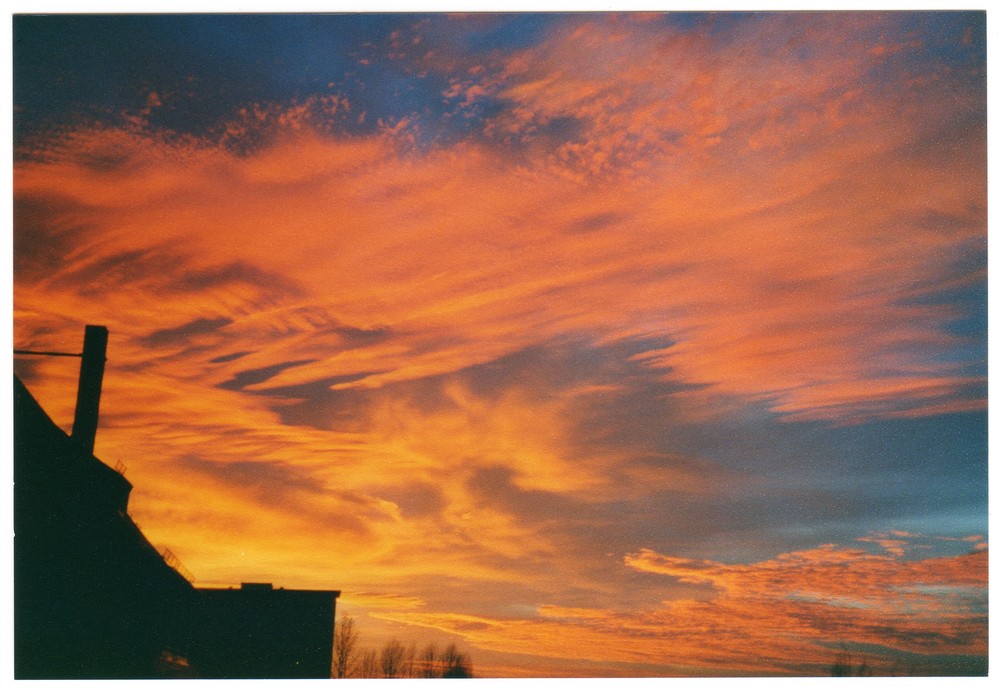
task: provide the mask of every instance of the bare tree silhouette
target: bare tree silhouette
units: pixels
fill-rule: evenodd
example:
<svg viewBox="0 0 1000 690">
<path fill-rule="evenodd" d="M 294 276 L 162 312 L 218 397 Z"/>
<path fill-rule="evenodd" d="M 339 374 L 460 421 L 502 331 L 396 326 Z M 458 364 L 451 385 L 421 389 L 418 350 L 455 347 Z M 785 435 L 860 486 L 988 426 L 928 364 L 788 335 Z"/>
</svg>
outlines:
<svg viewBox="0 0 1000 690">
<path fill-rule="evenodd" d="M 407 649 L 403 662 L 402 676 L 408 678 L 414 678 L 416 671 L 416 643 L 412 641 Z"/>
<path fill-rule="evenodd" d="M 359 658 L 357 677 L 369 679 L 379 678 L 378 653 L 373 649 L 367 649 L 362 652 Z"/>
<path fill-rule="evenodd" d="M 351 616 L 342 617 L 335 629 L 333 647 L 334 678 L 346 678 L 353 674 L 357 654 L 356 647 L 358 636 L 354 620 Z"/>
<path fill-rule="evenodd" d="M 420 677 L 427 678 L 435 678 L 437 674 L 436 664 L 437 660 L 437 652 L 436 645 L 430 643 L 425 648 L 421 655 L 419 664 L 420 670 Z"/>
<path fill-rule="evenodd" d="M 379 659 L 382 672 L 385 678 L 397 678 L 402 673 L 405 650 L 402 644 L 394 638 L 385 645 L 382 650 Z"/>
<path fill-rule="evenodd" d="M 837 655 L 831 668 L 830 675 L 836 677 L 859 676 L 873 676 L 873 670 L 868 663 L 867 657 L 862 658 L 861 662 L 855 666 L 854 660 L 850 654 L 846 652 L 840 652 Z"/>
<path fill-rule="evenodd" d="M 441 678 L 472 678 L 472 673 L 471 664 L 465 654 L 458 651 L 455 644 L 449 644 L 444 651 L 442 655 L 441 666 Z"/>
<path fill-rule="evenodd" d="M 359 631 L 355 619 L 346 615 L 335 625 L 333 660 L 331 672 L 333 678 L 473 678 L 472 666 L 468 655 L 458 650 L 455 643 L 450 644 L 441 652 L 434 643 L 428 643 L 418 654 L 418 643 L 412 640 L 407 646 L 395 638 L 384 644 L 381 649 L 359 647 Z"/>
</svg>

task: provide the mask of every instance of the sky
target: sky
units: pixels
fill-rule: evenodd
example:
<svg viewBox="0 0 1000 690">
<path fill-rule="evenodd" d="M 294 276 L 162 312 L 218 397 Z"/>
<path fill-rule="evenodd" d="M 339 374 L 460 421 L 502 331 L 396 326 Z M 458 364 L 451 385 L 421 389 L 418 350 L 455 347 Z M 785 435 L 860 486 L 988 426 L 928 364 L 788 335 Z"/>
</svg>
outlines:
<svg viewBox="0 0 1000 690">
<path fill-rule="evenodd" d="M 337 614 L 354 616 L 363 645 L 457 643 L 480 676 L 824 676 L 844 653 L 882 675 L 983 675 L 987 661 L 986 21 L 984 12 L 684 13 L 15 16 L 13 22 L 13 341 L 17 348 L 79 352 L 85 323 L 111 331 L 95 454 L 133 482 L 129 512 L 154 544 L 171 549 L 203 587 L 264 580 L 283 587 L 342 590 Z M 13 368 L 64 430 L 72 425 L 78 365 L 68 358 L 16 358 Z"/>
</svg>

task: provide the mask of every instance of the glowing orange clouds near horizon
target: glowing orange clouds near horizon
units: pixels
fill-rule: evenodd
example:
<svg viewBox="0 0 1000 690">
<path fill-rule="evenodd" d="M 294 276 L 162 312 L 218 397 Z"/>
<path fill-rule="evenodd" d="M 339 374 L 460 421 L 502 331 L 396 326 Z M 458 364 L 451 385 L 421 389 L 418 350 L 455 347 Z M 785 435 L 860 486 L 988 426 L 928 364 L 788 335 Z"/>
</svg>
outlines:
<svg viewBox="0 0 1000 690">
<path fill-rule="evenodd" d="M 785 554 L 767 562 L 733 565 L 664 556 L 648 550 L 625 556 L 626 567 L 710 587 L 698 598 L 663 601 L 658 609 L 637 610 L 572 608 L 540 604 L 537 619 L 502 619 L 416 612 L 376 615 L 460 634 L 480 648 L 587 662 L 600 659 L 608 663 L 641 664 L 653 661 L 669 675 L 827 675 L 835 654 L 845 642 L 871 645 L 871 651 L 861 654 L 874 675 L 918 675 L 929 672 L 916 655 L 908 665 L 879 655 L 879 646 L 920 654 L 986 655 L 987 645 L 984 622 L 988 555 L 985 548 L 963 556 L 907 561 L 889 553 L 877 554 L 858 549 L 826 545 L 815 550 Z"/>
</svg>

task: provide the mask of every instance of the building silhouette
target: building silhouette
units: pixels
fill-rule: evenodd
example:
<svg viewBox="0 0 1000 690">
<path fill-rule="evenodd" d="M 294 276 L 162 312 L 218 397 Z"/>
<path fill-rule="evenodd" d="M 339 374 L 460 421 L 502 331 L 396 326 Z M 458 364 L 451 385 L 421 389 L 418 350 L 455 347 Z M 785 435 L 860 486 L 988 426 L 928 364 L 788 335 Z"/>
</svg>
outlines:
<svg viewBox="0 0 1000 690">
<path fill-rule="evenodd" d="M 339 591 L 278 589 L 267 583 L 244 583 L 238 588 L 219 589 L 197 588 L 179 561 L 169 551 L 159 552 L 127 513 L 131 482 L 93 455 L 108 330 L 88 325 L 81 360 L 80 382 L 72 436 L 65 433 L 50 419 L 19 378 L 14 377 L 14 658 L 16 679 L 177 678 L 330 678 L 335 608 Z M 20 354 L 64 354 L 16 351 Z"/>
</svg>

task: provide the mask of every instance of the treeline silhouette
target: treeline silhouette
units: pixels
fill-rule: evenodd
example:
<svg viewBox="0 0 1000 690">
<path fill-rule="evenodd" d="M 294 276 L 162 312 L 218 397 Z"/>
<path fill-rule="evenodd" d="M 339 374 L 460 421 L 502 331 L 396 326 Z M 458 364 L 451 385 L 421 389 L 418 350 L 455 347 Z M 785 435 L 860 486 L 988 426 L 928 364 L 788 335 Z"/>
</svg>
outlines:
<svg viewBox="0 0 1000 690">
<path fill-rule="evenodd" d="M 869 663 L 867 657 L 863 657 L 860 662 L 855 662 L 851 655 L 845 652 L 837 653 L 837 655 L 831 667 L 830 675 L 834 677 L 849 677 L 854 676 L 863 677 L 875 675 L 872 667 Z"/>
<path fill-rule="evenodd" d="M 416 642 L 405 645 L 395 638 L 386 643 L 381 649 L 358 646 L 359 634 L 354 618 L 346 615 L 335 625 L 332 674 L 333 678 L 360 678 L 364 679 L 385 678 L 473 678 L 471 659 L 467 655 L 459 651 L 455 644 L 450 644 L 440 651 L 433 642 L 418 650 Z"/>
<path fill-rule="evenodd" d="M 869 677 L 873 676 L 894 677 L 924 677 L 946 675 L 963 676 L 970 675 L 984 675 L 985 668 L 981 669 L 974 663 L 970 663 L 967 668 L 963 668 L 961 663 L 944 673 L 933 665 L 916 661 L 891 660 L 883 657 L 864 655 L 857 657 L 845 651 L 837 652 L 829 673 L 832 677 Z"/>
</svg>

